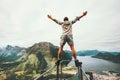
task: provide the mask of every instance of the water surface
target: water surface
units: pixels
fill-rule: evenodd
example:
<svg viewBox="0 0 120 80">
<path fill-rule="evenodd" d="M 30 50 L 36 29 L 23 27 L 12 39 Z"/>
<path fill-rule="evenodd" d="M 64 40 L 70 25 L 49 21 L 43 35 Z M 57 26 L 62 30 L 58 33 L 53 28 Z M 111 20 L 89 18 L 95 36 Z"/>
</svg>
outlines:
<svg viewBox="0 0 120 80">
<path fill-rule="evenodd" d="M 101 59 L 93 58 L 89 56 L 87 56 L 83 57 L 85 56 L 80 57 L 82 56 L 77 56 L 77 59 L 83 63 L 82 65 L 82 69 L 86 71 L 96 71 L 100 73 L 103 71 L 113 71 L 120 72 L 120 64 L 119 63 L 115 63 L 105 60 Z M 68 65 L 68 66 L 72 66 L 75 65 L 74 62 L 75 61 L 71 61 Z"/>
</svg>

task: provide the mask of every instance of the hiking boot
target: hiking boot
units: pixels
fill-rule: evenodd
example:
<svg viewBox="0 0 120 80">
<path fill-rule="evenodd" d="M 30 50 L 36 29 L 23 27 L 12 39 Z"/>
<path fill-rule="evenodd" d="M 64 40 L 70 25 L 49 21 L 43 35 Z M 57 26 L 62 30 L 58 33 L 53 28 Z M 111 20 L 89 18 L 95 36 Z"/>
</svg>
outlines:
<svg viewBox="0 0 120 80">
<path fill-rule="evenodd" d="M 78 67 L 79 63 L 79 61 L 77 60 L 75 60 L 75 66 Z"/>
</svg>

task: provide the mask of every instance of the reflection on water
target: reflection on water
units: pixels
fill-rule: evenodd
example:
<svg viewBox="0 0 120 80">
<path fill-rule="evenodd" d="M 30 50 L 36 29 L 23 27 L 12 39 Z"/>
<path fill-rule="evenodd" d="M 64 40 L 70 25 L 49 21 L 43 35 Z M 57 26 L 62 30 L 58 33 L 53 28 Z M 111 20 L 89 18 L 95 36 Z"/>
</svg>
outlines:
<svg viewBox="0 0 120 80">
<path fill-rule="evenodd" d="M 103 71 L 113 71 L 120 72 L 120 64 L 111 62 L 106 60 L 99 59 L 90 57 L 91 56 L 87 56 L 83 57 L 85 56 L 80 57 L 82 56 L 77 56 L 77 59 L 83 63 L 82 66 L 82 68 L 86 71 L 96 71 L 100 73 Z M 75 65 L 73 61 L 71 61 L 68 65 L 70 66 Z"/>
</svg>

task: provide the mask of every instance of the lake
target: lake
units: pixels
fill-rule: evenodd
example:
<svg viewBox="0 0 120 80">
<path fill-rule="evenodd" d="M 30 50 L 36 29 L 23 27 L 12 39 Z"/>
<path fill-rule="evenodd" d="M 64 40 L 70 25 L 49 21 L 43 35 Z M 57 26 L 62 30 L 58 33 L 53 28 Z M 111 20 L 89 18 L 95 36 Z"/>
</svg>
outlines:
<svg viewBox="0 0 120 80">
<path fill-rule="evenodd" d="M 93 58 L 89 56 L 77 56 L 77 59 L 84 64 L 82 64 L 82 69 L 85 71 L 95 71 L 101 73 L 103 72 L 101 71 L 115 71 L 120 73 L 120 64 L 119 63 L 115 63 L 105 60 L 101 59 Z M 74 61 L 72 61 L 67 65 L 70 66 L 74 66 L 74 64 L 75 66 Z"/>
</svg>

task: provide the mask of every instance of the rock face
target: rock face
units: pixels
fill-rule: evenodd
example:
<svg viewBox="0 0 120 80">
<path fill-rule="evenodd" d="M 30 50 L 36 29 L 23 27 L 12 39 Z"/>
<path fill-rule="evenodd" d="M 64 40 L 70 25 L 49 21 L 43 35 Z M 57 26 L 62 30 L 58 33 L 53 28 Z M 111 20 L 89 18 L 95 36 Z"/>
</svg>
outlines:
<svg viewBox="0 0 120 80">
<path fill-rule="evenodd" d="M 37 43 L 30 47 L 26 49 L 26 52 L 29 54 L 35 53 L 34 54 L 38 53 L 36 54 L 41 53 L 41 55 L 47 59 L 48 57 L 48 59 L 57 58 L 57 55 L 58 47 L 57 47 L 50 43 L 46 42 L 39 42 L 41 43 Z"/>
<path fill-rule="evenodd" d="M 95 73 L 93 73 L 94 80 L 120 80 L 120 75 L 114 76 L 116 75 L 114 75 L 108 71 L 103 72 L 107 75 L 102 75 Z"/>
<path fill-rule="evenodd" d="M 57 53 L 58 53 L 58 49 L 60 48 L 56 46 L 54 46 L 54 45 L 48 42 L 40 42 L 40 43 L 37 43 L 30 47 L 26 49 L 26 51 L 28 54 L 41 54 L 41 56 L 45 59 L 46 62 L 48 62 L 50 64 L 51 62 L 56 62 L 54 61 L 55 60 L 57 59 Z M 61 57 L 62 59 L 71 59 L 71 57 L 68 55 L 68 53 L 65 52 L 64 50 L 63 53 Z M 50 63 L 49 62 L 50 62 Z"/>
<path fill-rule="evenodd" d="M 103 74 L 99 74 L 94 71 L 91 71 L 93 72 L 89 72 L 93 74 L 91 76 L 92 78 L 91 79 L 96 80 L 120 80 L 120 73 L 116 72 L 112 71 L 114 72 L 108 71 L 103 71 L 104 75 Z M 78 76 L 74 76 L 71 78 L 67 80 L 78 80 Z M 87 77 L 84 75 L 83 78 L 84 80 L 88 80 L 88 77 L 90 79 L 90 74 L 89 75 L 87 74 L 86 73 Z M 87 71 L 87 73 L 88 73 L 88 72 Z"/>
</svg>

